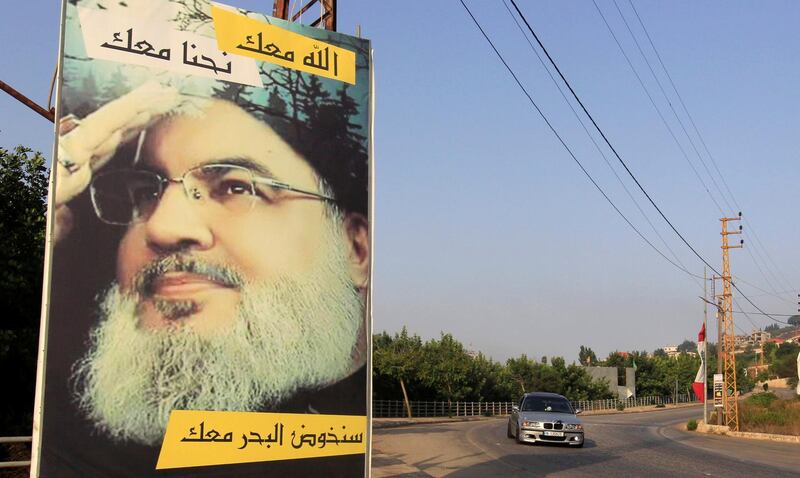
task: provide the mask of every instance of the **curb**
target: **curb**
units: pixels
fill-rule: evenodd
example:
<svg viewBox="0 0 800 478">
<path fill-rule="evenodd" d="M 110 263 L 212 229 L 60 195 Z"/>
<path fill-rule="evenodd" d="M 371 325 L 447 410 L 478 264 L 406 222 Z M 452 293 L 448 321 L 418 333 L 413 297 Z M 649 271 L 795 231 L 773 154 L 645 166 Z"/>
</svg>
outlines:
<svg viewBox="0 0 800 478">
<path fill-rule="evenodd" d="M 730 431 L 729 427 L 724 425 L 709 425 L 702 422 L 702 420 L 698 422 L 698 426 L 696 431 L 701 433 L 735 437 L 767 441 L 774 441 L 800 444 L 800 436 L 773 434 L 750 432 Z"/>
</svg>

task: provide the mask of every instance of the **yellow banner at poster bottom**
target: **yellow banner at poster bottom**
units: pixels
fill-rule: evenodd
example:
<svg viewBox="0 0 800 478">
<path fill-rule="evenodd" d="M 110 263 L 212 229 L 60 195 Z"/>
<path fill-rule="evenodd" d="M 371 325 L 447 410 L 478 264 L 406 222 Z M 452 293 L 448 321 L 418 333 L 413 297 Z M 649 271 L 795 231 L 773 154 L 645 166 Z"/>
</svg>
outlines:
<svg viewBox="0 0 800 478">
<path fill-rule="evenodd" d="M 263 22 L 242 15 L 216 5 L 212 5 L 212 15 L 217 41 L 218 48 L 223 51 L 260 60 L 352 84 L 356 84 L 356 57 L 355 52 Z"/>
<path fill-rule="evenodd" d="M 367 416 L 246 412 L 174 410 L 170 416 L 156 467 L 161 469 L 272 461 L 358 454 L 366 454 Z"/>
</svg>

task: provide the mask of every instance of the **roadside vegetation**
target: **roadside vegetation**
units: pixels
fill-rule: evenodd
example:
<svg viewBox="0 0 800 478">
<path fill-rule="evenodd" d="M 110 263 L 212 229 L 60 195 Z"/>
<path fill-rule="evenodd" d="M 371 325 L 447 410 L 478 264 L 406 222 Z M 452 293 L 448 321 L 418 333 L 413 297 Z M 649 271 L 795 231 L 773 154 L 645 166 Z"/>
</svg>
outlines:
<svg viewBox="0 0 800 478">
<path fill-rule="evenodd" d="M 590 400 L 611 398 L 606 381 L 593 380 L 583 368 L 573 363 L 568 366 L 562 357 L 533 359 L 524 354 L 500 364 L 478 352 L 468 350 L 450 334 L 442 334 L 440 338 L 424 341 L 417 335 L 410 335 L 405 328 L 392 336 L 385 332 L 373 336 L 373 399 L 402 400 L 406 395 L 409 401 L 517 401 L 523 393 L 531 391 L 547 391 L 561 394 L 572 400 Z"/>
<path fill-rule="evenodd" d="M 739 409 L 740 431 L 761 433 L 778 434 L 800 436 L 800 398 L 782 399 L 770 392 L 766 392 L 753 395 L 739 402 Z"/>
<path fill-rule="evenodd" d="M 696 343 L 686 340 L 677 348 L 681 353 L 671 359 L 661 348 L 649 353 L 644 351 L 612 352 L 604 359 L 598 359 L 592 348 L 581 345 L 578 352 L 578 363 L 567 364 L 565 358 L 543 356 L 538 359 L 524 354 L 510 359 L 503 363 L 492 360 L 479 351 L 469 350 L 451 334 L 443 333 L 438 339 L 424 340 L 404 329 L 392 335 L 385 332 L 373 335 L 373 399 L 423 401 L 516 401 L 526 391 L 544 391 L 562 394 L 571 400 L 593 400 L 613 398 L 606 381 L 592 380 L 583 366 L 617 367 L 623 376 L 625 367 L 635 367 L 637 397 L 691 394 L 691 386 L 700 365 L 700 358 L 690 353 L 696 351 Z M 800 345 L 785 343 L 779 347 L 774 344 L 765 345 L 762 360 L 771 365 L 758 377 L 747 376 L 746 367 L 754 362 L 753 355 L 737 354 L 737 387 L 740 395 L 753 391 L 757 383 L 772 377 L 789 377 L 789 386 L 796 384 L 796 358 Z M 708 370 L 711 375 L 717 369 L 716 344 L 708 343 Z M 710 397 L 712 384 L 709 380 L 707 391 Z M 794 330 L 793 324 L 785 330 Z"/>
<path fill-rule="evenodd" d="M 0 246 L 0 310 L 4 311 L 0 325 L 0 376 L 2 376 L 4 393 L 0 394 L 0 436 L 26 436 L 31 434 L 41 300 L 48 172 L 43 155 L 20 146 L 12 150 L 0 147 Z M 5 444 L 0 446 L 0 461 L 28 460 L 30 456 L 30 444 Z M 3 476 L 27 476 L 27 469 L 7 471 Z"/>
<path fill-rule="evenodd" d="M 612 352 L 604 359 L 599 359 L 590 347 L 580 345 L 578 363 L 567 364 L 563 357 L 542 357 L 537 359 L 524 354 L 501 363 L 488 358 L 479 351 L 471 351 L 450 334 L 442 333 L 439 338 L 426 341 L 416 334 L 411 334 L 405 329 L 393 335 L 383 332 L 373 336 L 373 398 L 387 400 L 436 401 L 516 401 L 526 391 L 544 391 L 562 394 L 571 400 L 593 400 L 614 398 L 608 390 L 608 381 L 593 380 L 582 366 L 636 367 L 636 396 L 668 396 L 691 393 L 691 386 L 700 363 L 698 357 L 683 353 L 672 359 L 660 349 L 651 354 L 644 351 Z M 742 366 L 739 388 L 742 393 L 752 391 L 755 381 L 747 379 Z M 686 351 L 696 350 L 696 344 L 687 341 L 680 347 Z M 714 345 L 710 344 L 709 355 L 715 356 Z M 713 370 L 717 363 L 712 359 L 708 369 Z"/>
</svg>

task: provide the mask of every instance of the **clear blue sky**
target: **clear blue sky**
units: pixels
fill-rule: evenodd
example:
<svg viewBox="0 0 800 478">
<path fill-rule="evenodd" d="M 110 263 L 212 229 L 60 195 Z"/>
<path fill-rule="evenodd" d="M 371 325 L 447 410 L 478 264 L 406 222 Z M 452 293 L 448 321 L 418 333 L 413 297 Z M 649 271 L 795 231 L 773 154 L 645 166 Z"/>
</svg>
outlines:
<svg viewBox="0 0 800 478">
<path fill-rule="evenodd" d="M 374 330 L 398 331 L 403 325 L 427 339 L 448 331 L 468 346 L 499 360 L 525 353 L 534 357 L 558 355 L 574 360 L 580 344 L 591 346 L 601 357 L 614 350 L 652 349 L 696 337 L 702 318 L 702 285 L 663 260 L 630 229 L 586 179 L 519 90 L 457 1 L 409 2 L 339 0 L 339 31 L 353 33 L 358 23 L 375 50 L 376 89 L 375 160 L 376 168 Z M 738 281 L 744 292 L 766 312 L 796 313 L 800 227 L 797 218 L 799 169 L 797 133 L 800 42 L 796 29 L 800 3 L 787 1 L 635 2 L 635 6 L 744 216 L 746 250 L 731 251 L 732 273 L 759 288 Z M 656 202 L 695 248 L 717 268 L 721 267 L 719 212 L 648 99 L 591 1 L 518 1 L 543 42 L 614 145 Z M 632 203 L 567 107 L 501 2 L 468 1 L 469 6 L 566 142 L 631 221 L 666 254 L 672 256 Z M 59 5 L 55 0 L 32 0 L 10 4 L 0 19 L 0 79 L 45 104 L 57 53 Z M 734 216 L 738 208 L 728 209 L 669 108 L 611 0 L 595 0 L 688 156 L 725 212 Z M 52 155 L 52 125 L 5 94 L 0 94 L 0 146 L 27 145 Z M 690 271 L 702 275 L 703 267 L 626 180 L 626 184 L 666 242 Z M 627 0 L 616 0 L 685 124 L 694 134 Z M 252 10 L 271 12 L 272 1 L 228 1 Z M 734 315 L 738 328 L 749 332 L 754 326 L 743 314 Z M 712 172 L 714 167 L 696 137 L 692 138 Z M 751 314 L 754 324 L 764 328 L 770 320 Z M 754 309 L 740 297 L 736 299 L 746 311 Z"/>
</svg>

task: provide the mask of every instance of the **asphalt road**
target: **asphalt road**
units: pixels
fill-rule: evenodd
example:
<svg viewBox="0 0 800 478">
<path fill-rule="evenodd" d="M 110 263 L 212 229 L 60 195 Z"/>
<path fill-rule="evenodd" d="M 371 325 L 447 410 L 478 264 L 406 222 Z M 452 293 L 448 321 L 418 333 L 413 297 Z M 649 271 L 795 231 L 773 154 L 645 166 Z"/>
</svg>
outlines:
<svg viewBox="0 0 800 478">
<path fill-rule="evenodd" d="M 373 436 L 372 477 L 402 476 L 409 477 L 455 477 L 462 478 L 558 476 L 689 477 L 707 476 L 720 477 L 800 477 L 800 444 L 754 440 L 699 434 L 681 429 L 688 419 L 702 417 L 702 408 L 693 407 L 659 411 L 583 417 L 587 441 L 582 449 L 551 445 L 521 445 L 506 437 L 507 419 L 417 425 L 395 428 L 376 429 Z"/>
</svg>

